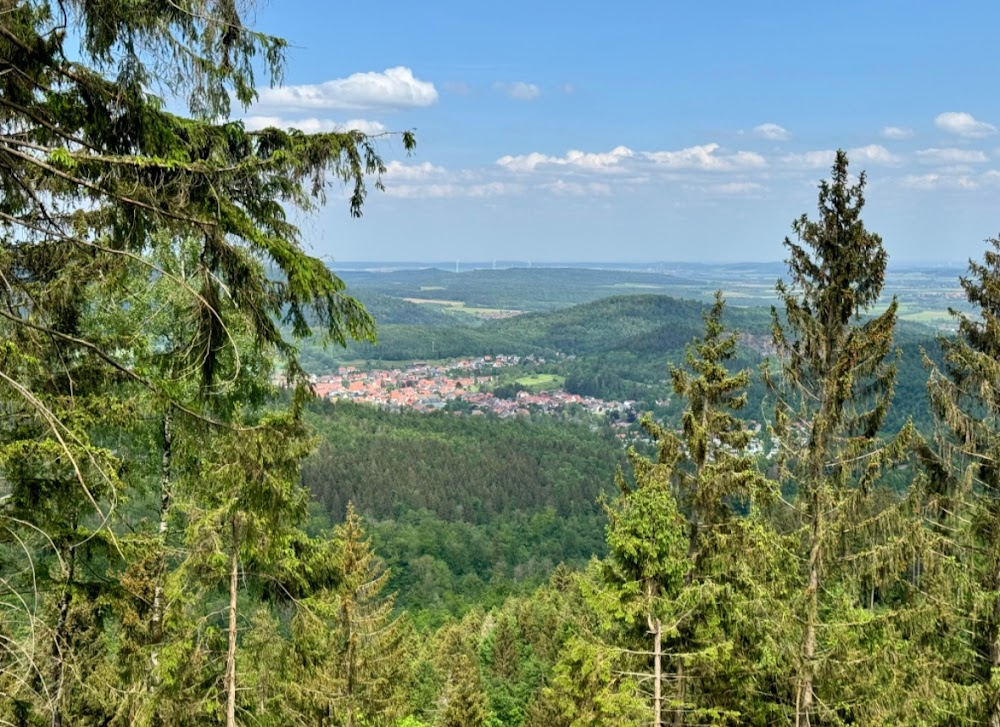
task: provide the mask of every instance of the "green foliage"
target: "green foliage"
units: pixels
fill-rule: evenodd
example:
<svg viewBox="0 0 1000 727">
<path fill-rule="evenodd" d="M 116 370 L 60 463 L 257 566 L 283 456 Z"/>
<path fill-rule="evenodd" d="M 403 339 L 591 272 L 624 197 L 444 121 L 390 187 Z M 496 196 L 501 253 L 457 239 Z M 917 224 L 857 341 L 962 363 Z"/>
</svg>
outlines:
<svg viewBox="0 0 1000 727">
<path fill-rule="evenodd" d="M 922 446 L 927 474 L 928 516 L 933 547 L 928 559 L 927 586 L 936 599 L 954 609 L 947 615 L 956 628 L 952 638 L 932 643 L 948 687 L 963 695 L 961 716 L 967 723 L 996 724 L 1000 721 L 997 681 L 1000 670 L 1000 585 L 1000 469 L 996 465 L 1000 448 L 1000 363 L 1000 242 L 992 239 L 982 262 L 969 261 L 969 274 L 960 281 L 973 310 L 972 315 L 952 311 L 958 325 L 958 336 L 939 340 L 944 363 L 933 366 L 928 390 L 938 427 L 934 441 Z"/>
<path fill-rule="evenodd" d="M 667 719 L 681 724 L 1000 724 L 1000 435 L 1000 241 L 961 282 L 974 312 L 956 315 L 959 335 L 929 354 L 935 439 L 919 443 L 924 472 L 913 489 L 908 415 L 923 410 L 917 352 L 926 331 L 896 327 L 897 301 L 876 315 L 887 266 L 881 240 L 861 222 L 865 176 L 852 183 L 842 151 L 819 195 L 819 218 L 794 221 L 787 281 L 777 285 L 784 312 L 773 311 L 772 431 L 782 451 L 773 468 L 790 508 L 746 455 L 750 436 L 741 418 L 757 416 L 765 391 L 745 370 L 772 351 L 760 343 L 767 317 L 752 309 L 731 314 L 747 336 L 725 332 L 721 294 L 711 308 L 658 295 L 603 297 L 621 284 L 678 293 L 692 281 L 589 271 L 412 272 L 364 288 L 384 338 L 375 349 L 373 319 L 336 274 L 304 251 L 290 212 L 315 210 L 330 183 L 348 187 L 350 214 L 359 216 L 368 188 L 385 170 L 374 140 L 358 132 L 251 131 L 228 118 L 232 99 L 246 106 L 255 97 L 255 68 L 277 79 L 286 42 L 247 28 L 234 2 L 38 1 L 0 10 L 0 715 L 3 724 L 210 725 L 638 725 Z M 657 459 L 631 452 L 632 480 L 618 470 L 618 499 L 598 507 L 623 454 L 607 431 L 564 421 L 392 413 L 357 406 L 305 405 L 305 368 L 338 360 L 308 344 L 302 360 L 293 340 L 316 331 L 355 358 L 390 360 L 498 353 L 534 353 L 548 360 L 536 373 L 581 394 L 653 402 L 672 384 L 673 399 L 644 420 Z M 467 306 L 537 311 L 490 323 L 404 301 L 404 297 L 456 300 Z M 154 91 L 188 103 L 189 118 L 168 112 Z M 282 400 L 270 386 L 276 363 L 292 386 Z M 515 394 L 521 370 L 499 386 Z"/>
<path fill-rule="evenodd" d="M 294 384 L 303 380 L 295 348 L 281 333 L 282 322 L 300 337 L 316 329 L 334 341 L 373 336 L 372 320 L 325 264 L 303 252 L 289 209 L 309 211 L 322 201 L 328 180 L 351 188 L 350 212 L 359 216 L 369 178 L 385 171 L 374 141 L 357 132 L 310 135 L 274 129 L 250 132 L 228 118 L 231 97 L 246 105 L 255 97 L 253 68 L 279 73 L 284 42 L 246 28 L 233 2 L 135 3 L 111 1 L 11 4 L 0 13 L 0 267 L 5 272 L 0 304 L 0 406 L 5 411 L 0 431 L 0 609 L 5 615 L 0 660 L 0 718 L 52 723 L 210 723 L 228 720 L 221 691 L 233 696 L 243 662 L 220 673 L 220 652 L 238 647 L 237 626 L 218 619 L 220 599 L 230 615 L 257 613 L 238 590 L 238 564 L 290 587 L 304 583 L 295 550 L 306 499 L 298 483 L 298 463 L 311 445 L 294 405 L 288 412 L 266 412 L 272 363 L 279 357 Z M 191 119 L 169 113 L 150 91 L 156 87 L 189 104 Z"/>
<path fill-rule="evenodd" d="M 804 215 L 792 224 L 799 242 L 786 239 L 790 281 L 776 286 L 785 306 L 783 317 L 773 310 L 773 334 L 781 370 L 773 428 L 781 443 L 780 471 L 783 484 L 793 484 L 796 492 L 794 519 L 800 539 L 802 597 L 797 606 L 802 627 L 796 679 L 795 719 L 801 723 L 835 723 L 859 701 L 866 705 L 866 720 L 892 709 L 891 700 L 898 697 L 879 687 L 878 661 L 863 644 L 846 656 L 843 641 L 836 640 L 837 624 L 859 621 L 855 607 L 864 609 L 866 591 L 890 585 L 899 577 L 911 546 L 905 536 L 906 511 L 897 506 L 877 511 L 870 495 L 881 474 L 903 460 L 911 430 L 907 427 L 891 441 L 877 439 L 892 399 L 897 367 L 891 359 L 897 305 L 895 300 L 879 316 L 862 321 L 859 317 L 878 301 L 884 280 L 887 259 L 879 235 L 867 231 L 861 219 L 865 173 L 850 185 L 846 153 L 838 152 L 830 181 L 820 183 L 818 221 L 811 221 Z M 851 678 L 838 671 L 838 664 L 852 660 Z M 869 611 L 877 606 L 867 598 Z"/>
<path fill-rule="evenodd" d="M 369 528 L 379 553 L 388 561 L 392 574 L 390 585 L 417 623 L 439 623 L 446 614 L 461 615 L 472 605 L 497 606 L 509 593 L 524 593 L 544 582 L 558 562 L 582 566 L 594 553 L 604 553 L 604 515 L 596 501 L 600 493 L 607 490 L 617 462 L 622 458 L 620 445 L 605 432 L 593 432 L 585 426 L 544 421 L 515 421 L 402 411 L 394 413 L 367 406 L 323 403 L 313 406 L 311 420 L 322 442 L 303 470 L 303 482 L 318 502 L 315 517 L 319 523 L 339 520 L 349 500 L 370 520 Z"/>
</svg>

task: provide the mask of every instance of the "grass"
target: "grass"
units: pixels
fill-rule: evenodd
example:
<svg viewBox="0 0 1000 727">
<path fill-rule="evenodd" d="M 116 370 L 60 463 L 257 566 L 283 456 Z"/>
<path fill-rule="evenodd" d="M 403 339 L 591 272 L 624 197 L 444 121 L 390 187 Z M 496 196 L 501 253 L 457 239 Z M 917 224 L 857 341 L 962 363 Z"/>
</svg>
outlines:
<svg viewBox="0 0 1000 727">
<path fill-rule="evenodd" d="M 524 387 L 533 392 L 557 389 L 562 387 L 565 381 L 565 377 L 560 376 L 553 374 L 532 374 L 515 379 L 515 383 Z"/>
</svg>

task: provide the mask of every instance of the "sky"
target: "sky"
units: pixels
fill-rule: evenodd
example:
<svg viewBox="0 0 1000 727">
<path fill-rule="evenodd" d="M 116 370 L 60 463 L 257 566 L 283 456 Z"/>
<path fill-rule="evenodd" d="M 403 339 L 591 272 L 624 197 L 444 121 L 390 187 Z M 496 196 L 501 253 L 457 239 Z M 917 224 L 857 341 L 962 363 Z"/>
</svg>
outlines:
<svg viewBox="0 0 1000 727">
<path fill-rule="evenodd" d="M 789 1 L 607 2 L 538 0 L 497 2 L 357 3 L 276 0 L 256 8 L 255 27 L 290 41 L 286 71 L 278 87 L 262 86 L 257 103 L 238 113 L 250 128 L 277 125 L 309 131 L 352 128 L 379 135 L 378 147 L 388 166 L 385 192 L 370 191 L 362 220 L 351 220 L 343 189 L 332 189 L 327 207 L 303 221 L 303 239 L 313 252 L 341 261 L 533 260 L 538 261 L 773 261 L 785 258 L 782 241 L 802 213 L 816 217 L 817 183 L 828 175 L 836 148 L 847 150 L 853 173 L 867 172 L 865 225 L 881 235 L 892 263 L 952 263 L 982 257 L 985 239 L 1000 233 L 1000 59 L 995 42 L 1000 5 L 992 2 Z M 408 157 L 394 132 L 415 129 L 418 148 Z"/>
</svg>

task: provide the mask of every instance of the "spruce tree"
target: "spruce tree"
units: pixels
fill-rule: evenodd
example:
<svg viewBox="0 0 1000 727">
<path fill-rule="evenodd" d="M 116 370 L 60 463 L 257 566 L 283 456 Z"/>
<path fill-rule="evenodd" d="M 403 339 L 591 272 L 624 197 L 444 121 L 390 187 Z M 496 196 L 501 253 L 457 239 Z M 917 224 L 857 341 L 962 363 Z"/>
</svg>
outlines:
<svg viewBox="0 0 1000 727">
<path fill-rule="evenodd" d="M 940 613 L 942 602 L 950 607 L 938 619 L 948 627 L 937 632 L 936 652 L 941 658 L 942 693 L 952 689 L 950 711 L 964 723 L 1000 726 L 1000 515 L 1000 239 L 990 239 L 982 262 L 970 261 L 968 273 L 960 282 L 973 311 L 968 313 L 952 310 L 958 328 L 956 336 L 940 338 L 944 368 L 933 366 L 929 386 L 932 409 L 939 426 L 936 444 L 923 447 L 929 474 L 929 521 L 936 536 L 938 564 L 921 575 L 924 589 L 933 590 Z"/>
<path fill-rule="evenodd" d="M 409 634 L 405 619 L 393 614 L 394 597 L 383 593 L 390 575 L 374 552 L 363 528 L 362 520 L 349 502 L 345 521 L 335 528 L 333 544 L 336 554 L 334 574 L 338 581 L 336 588 L 336 613 L 331 624 L 332 638 L 329 668 L 333 681 L 330 695 L 335 705 L 334 713 L 341 715 L 340 721 L 349 727 L 375 723 L 391 723 L 400 713 L 402 691 L 405 686 L 408 661 L 405 639 Z"/>
<path fill-rule="evenodd" d="M 689 721 L 696 724 L 746 716 L 755 710 L 753 690 L 746 685 L 768 681 L 758 663 L 766 659 L 761 648 L 766 639 L 761 631 L 751 636 L 753 615 L 779 610 L 781 572 L 770 549 L 780 553 L 777 536 L 766 527 L 761 508 L 772 500 L 773 486 L 760 472 L 749 449 L 754 434 L 738 415 L 746 404 L 750 370 L 730 371 L 739 337 L 723 326 L 724 300 L 718 291 L 712 308 L 704 314 L 705 334 L 687 347 L 684 367 L 671 367 L 674 395 L 686 403 L 678 439 L 685 456 L 672 472 L 672 484 L 686 523 L 688 567 L 681 596 L 689 615 L 679 623 L 671 648 L 683 655 L 673 660 L 677 691 L 673 723 L 679 725 Z M 662 448 L 670 435 L 649 423 L 652 432 Z M 753 563 L 753 574 L 746 572 L 746 563 Z"/>
<path fill-rule="evenodd" d="M 867 667 L 876 668 L 877 658 L 866 658 L 860 648 L 878 651 L 874 643 L 851 651 L 849 641 L 866 638 L 864 628 L 838 628 L 838 621 L 865 620 L 864 614 L 853 611 L 869 601 L 861 596 L 862 577 L 885 573 L 888 548 L 879 549 L 865 538 L 882 523 L 872 516 L 870 495 L 882 470 L 900 458 L 906 439 L 905 433 L 889 442 L 878 437 L 892 397 L 895 374 L 891 353 L 897 305 L 894 299 L 882 313 L 870 318 L 884 285 L 887 258 L 880 236 L 867 230 L 860 216 L 864 205 L 865 173 L 850 181 L 847 154 L 838 150 L 830 181 L 820 183 L 817 221 L 804 215 L 792 223 L 798 241 L 787 238 L 789 276 L 776 287 L 784 306 L 783 316 L 772 308 L 773 336 L 781 373 L 777 382 L 765 371 L 777 394 L 773 432 L 778 443 L 783 486 L 794 493 L 793 507 L 801 541 L 802 585 L 797 605 L 800 630 L 793 688 L 794 722 L 800 727 L 830 723 L 877 705 L 886 695 L 873 690 L 860 696 L 851 681 L 862 680 Z M 851 541 L 861 539 L 863 553 L 848 558 Z M 870 528 L 859 536 L 859 524 Z"/>
<path fill-rule="evenodd" d="M 278 80 L 285 42 L 245 26 L 239 5 L 230 1 L 129 2 L 41 2 L 6 4 L 0 14 L 0 270 L 5 271 L 0 289 L 0 479 L 19 492 L 0 498 L 4 546 L 0 577 L 0 599 L 18 605 L 6 626 L 14 636 L 1 642 L 0 715 L 10 702 L 23 714 L 71 715 L 71 690 L 100 691 L 75 654 L 99 650 L 99 628 L 76 650 L 67 630 L 81 616 L 116 633 L 108 612 L 85 608 L 84 592 L 124 620 L 127 648 L 117 649 L 134 677 L 140 651 L 147 677 L 184 663 L 191 682 L 169 688 L 203 694 L 214 646 L 192 635 L 184 660 L 173 645 L 156 646 L 177 619 L 166 604 L 164 584 L 169 580 L 166 537 L 147 537 L 139 510 L 148 496 L 146 458 L 136 456 L 147 418 L 157 420 L 161 496 L 150 516 L 165 527 L 173 520 L 171 501 L 197 491 L 177 492 L 177 481 L 195 468 L 179 459 L 184 439 L 198 430 L 203 446 L 262 424 L 259 394 L 267 389 L 271 357 L 280 358 L 301 396 L 308 384 L 282 323 L 300 337 L 315 328 L 335 342 L 374 336 L 372 319 L 322 261 L 305 253 L 289 212 L 315 210 L 330 183 L 349 188 L 349 213 L 360 216 L 369 181 L 385 171 L 374 140 L 357 131 L 313 134 L 277 129 L 251 131 L 228 117 L 232 100 L 245 107 L 255 98 L 255 68 Z M 155 281 L 174 285 L 179 338 L 146 336 L 144 319 L 134 317 L 131 329 L 90 325 L 102 299 L 137 312 L 152 307 L 134 296 Z M 294 519 L 298 494 L 288 492 L 286 513 L 187 499 L 185 513 L 228 510 L 228 565 L 245 557 L 254 518 L 270 514 L 284 526 Z M 265 481 L 259 470 L 285 467 L 263 449 L 240 460 L 248 480 Z M 168 112 L 157 91 L 188 105 L 188 116 Z M 296 459 L 307 439 L 291 422 L 290 450 Z M 21 599 L 22 582 L 44 585 L 33 599 Z M 179 271 L 167 261 L 178 246 L 188 253 Z M 136 685 L 128 676 L 126 705 L 135 705 Z M 105 697 L 104 705 L 112 714 L 122 706 Z M 176 712 L 182 722 L 201 708 Z M 412 149 L 413 137 L 403 133 L 403 147 Z M 139 630 L 132 617 L 148 622 Z"/>
<path fill-rule="evenodd" d="M 646 417 L 642 422 L 659 449 L 655 463 L 632 453 L 635 487 L 619 476 L 620 499 L 609 509 L 608 543 L 610 554 L 605 566 L 605 579 L 627 627 L 646 630 L 649 637 L 643 649 L 638 641 L 627 645 L 629 652 L 647 652 L 654 725 L 669 721 L 675 725 L 726 722 L 754 710 L 754 689 L 763 681 L 757 662 L 763 659 L 759 649 L 735 646 L 767 641 L 749 636 L 747 616 L 772 611 L 775 603 L 762 596 L 768 576 L 775 572 L 771 556 L 763 548 L 764 525 L 757 505 L 768 498 L 771 488 L 747 451 L 753 435 L 737 414 L 745 405 L 749 371 L 730 372 L 728 366 L 735 354 L 737 337 L 722 326 L 724 301 L 720 293 L 704 316 L 705 334 L 688 347 L 684 366 L 670 369 L 674 392 L 685 404 L 679 433 L 670 430 Z M 751 562 L 759 572 L 749 578 L 743 563 Z"/>
</svg>

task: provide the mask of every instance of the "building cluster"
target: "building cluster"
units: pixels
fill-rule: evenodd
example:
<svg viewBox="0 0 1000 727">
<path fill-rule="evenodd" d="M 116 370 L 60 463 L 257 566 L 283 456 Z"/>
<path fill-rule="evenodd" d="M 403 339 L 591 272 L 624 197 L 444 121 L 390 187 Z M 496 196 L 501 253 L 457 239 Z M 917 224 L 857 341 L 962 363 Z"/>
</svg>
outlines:
<svg viewBox="0 0 1000 727">
<path fill-rule="evenodd" d="M 534 413 L 552 413 L 574 407 L 579 411 L 599 416 L 607 415 L 616 437 L 626 445 L 653 444 L 647 434 L 635 425 L 635 401 L 616 402 L 568 393 L 561 389 L 535 392 L 519 391 L 514 398 L 500 398 L 492 390 L 498 382 L 498 369 L 522 364 L 545 363 L 538 359 L 508 355 L 499 355 L 454 360 L 439 364 L 416 362 L 398 368 L 365 370 L 352 366 L 342 366 L 334 373 L 311 377 L 316 394 L 327 399 L 361 402 L 396 410 L 407 408 L 423 412 L 438 411 L 453 403 L 452 409 L 475 416 L 489 413 L 501 418 L 528 416 Z M 779 443 L 776 439 L 766 448 L 759 421 L 748 421 L 752 436 L 745 453 L 772 459 Z M 669 402 L 664 400 L 656 402 L 664 406 Z M 717 441 L 716 446 L 725 447 Z"/>
<path fill-rule="evenodd" d="M 393 409 L 406 408 L 427 412 L 444 408 L 449 402 L 458 401 L 466 403 L 471 414 L 492 413 L 502 418 L 527 415 L 533 412 L 553 412 L 575 405 L 588 412 L 599 415 L 614 410 L 629 410 L 631 402 L 608 402 L 600 399 L 572 394 L 562 390 L 536 392 L 519 391 L 514 399 L 498 398 L 490 389 L 496 382 L 495 369 L 526 363 L 545 363 L 541 360 L 509 355 L 496 355 L 456 360 L 441 364 L 418 362 L 400 368 L 364 370 L 351 366 L 339 367 L 335 373 L 313 377 L 313 385 L 318 396 L 331 399 L 364 402 Z"/>
</svg>

